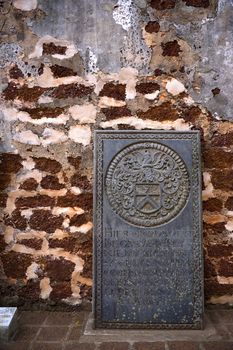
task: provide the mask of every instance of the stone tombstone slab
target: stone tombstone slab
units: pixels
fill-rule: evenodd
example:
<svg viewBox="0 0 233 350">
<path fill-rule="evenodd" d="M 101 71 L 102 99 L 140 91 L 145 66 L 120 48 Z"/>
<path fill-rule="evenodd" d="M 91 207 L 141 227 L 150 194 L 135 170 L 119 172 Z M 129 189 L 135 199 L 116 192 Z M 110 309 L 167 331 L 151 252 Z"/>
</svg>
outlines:
<svg viewBox="0 0 233 350">
<path fill-rule="evenodd" d="M 95 131 L 95 190 L 94 213 L 94 313 L 96 328 L 132 328 L 183 329 L 201 329 L 203 310 L 203 280 L 201 199 L 200 148 L 199 131 L 182 132 L 167 131 Z"/>
</svg>

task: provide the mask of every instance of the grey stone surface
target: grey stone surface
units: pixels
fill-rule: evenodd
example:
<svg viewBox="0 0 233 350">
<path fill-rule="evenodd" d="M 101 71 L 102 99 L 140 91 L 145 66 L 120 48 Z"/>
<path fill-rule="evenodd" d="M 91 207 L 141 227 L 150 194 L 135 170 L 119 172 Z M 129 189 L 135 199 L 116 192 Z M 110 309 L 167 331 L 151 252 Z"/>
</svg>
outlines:
<svg viewBox="0 0 233 350">
<path fill-rule="evenodd" d="M 17 308 L 15 307 L 0 307 L 0 341 L 8 341 L 15 331 L 16 329 L 16 320 Z"/>
</svg>

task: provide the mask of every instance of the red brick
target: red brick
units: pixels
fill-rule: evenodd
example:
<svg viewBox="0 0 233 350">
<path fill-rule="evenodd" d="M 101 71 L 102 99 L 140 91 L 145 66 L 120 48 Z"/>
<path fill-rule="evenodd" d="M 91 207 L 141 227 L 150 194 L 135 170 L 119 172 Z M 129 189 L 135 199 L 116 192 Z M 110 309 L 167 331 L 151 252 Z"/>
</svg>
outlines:
<svg viewBox="0 0 233 350">
<path fill-rule="evenodd" d="M 10 252 L 6 252 L 1 255 L 1 259 L 3 264 L 3 268 L 5 273 L 7 277 L 16 278 L 25 278 L 26 276 L 25 274 L 28 267 L 31 265 L 32 261 L 32 257 L 28 254 L 19 253 L 12 251 L 8 251 Z"/>
<path fill-rule="evenodd" d="M 210 3 L 210 1 L 208 0 L 181 0 L 186 3 L 186 6 L 198 7 L 202 7 L 205 8 L 209 7 Z"/>
<path fill-rule="evenodd" d="M 26 85 L 21 86 L 17 86 L 15 83 L 11 82 L 3 92 L 3 97 L 7 100 L 15 100 L 17 99 L 28 102 L 36 102 L 43 93 L 50 90 L 52 88 L 43 88 L 36 86 L 31 88 Z"/>
<path fill-rule="evenodd" d="M 6 189 L 9 185 L 11 181 L 11 175 L 6 173 L 0 173 L 0 190 L 2 190 Z"/>
<path fill-rule="evenodd" d="M 102 108 L 101 111 L 105 116 L 106 117 L 106 121 L 113 120 L 119 118 L 125 117 L 127 116 L 131 116 L 131 111 L 125 106 L 121 106 L 123 107 L 116 107 Z"/>
<path fill-rule="evenodd" d="M 49 210 L 45 210 L 41 209 L 42 210 L 35 210 L 31 216 L 29 222 L 29 226 L 33 229 L 43 231 L 50 233 L 52 233 L 56 231 L 54 230 L 61 228 L 63 222 L 63 218 L 62 216 L 58 216 L 52 215 L 52 214 Z"/>
<path fill-rule="evenodd" d="M 126 94 L 126 85 L 124 84 L 116 84 L 112 82 L 109 82 L 105 84 L 99 94 L 99 96 L 105 96 L 113 98 L 117 100 L 125 100 Z"/>
<path fill-rule="evenodd" d="M 70 281 L 72 272 L 74 271 L 75 264 L 74 263 L 63 258 L 56 258 L 52 259 L 51 257 L 47 257 L 46 259 L 45 257 L 43 263 L 44 267 L 45 275 L 51 279 L 51 281 L 62 282 L 66 281 Z"/>
<path fill-rule="evenodd" d="M 156 90 L 160 90 L 160 85 L 158 83 L 154 82 L 142 82 L 136 85 L 136 91 L 142 94 L 149 94 L 155 92 Z"/>
<path fill-rule="evenodd" d="M 59 190 L 65 187 L 64 184 L 61 184 L 56 176 L 48 175 L 44 177 L 43 178 L 40 184 L 42 188 L 47 189 L 55 190 Z"/>
<path fill-rule="evenodd" d="M 23 215 L 22 217 L 21 212 L 19 209 L 15 209 L 12 213 L 11 216 L 7 215 L 4 216 L 4 221 L 5 225 L 7 225 L 11 226 L 20 230 L 25 230 L 27 226 L 27 220 Z"/>
<path fill-rule="evenodd" d="M 64 196 L 62 196 L 58 197 L 57 202 L 57 206 L 64 207 L 80 207 L 85 210 L 89 210 L 92 209 L 93 203 L 92 205 L 93 200 L 93 196 L 92 193 L 82 193 L 79 195 L 75 195 L 71 193 L 68 193 Z"/>
<path fill-rule="evenodd" d="M 233 153 L 225 151 L 221 148 L 217 147 L 212 147 L 207 149 L 203 152 L 204 162 L 205 167 L 209 169 L 218 168 L 222 169 L 223 168 L 230 168 L 233 164 Z"/>
<path fill-rule="evenodd" d="M 33 157 L 33 161 L 35 162 L 35 168 L 42 171 L 48 172 L 53 174 L 58 172 L 60 171 L 62 167 L 60 163 L 57 161 L 53 159 L 43 157 L 37 158 Z"/>
<path fill-rule="evenodd" d="M 66 298 L 71 297 L 72 293 L 71 287 L 71 283 L 69 282 L 56 282 L 58 281 L 51 283 L 51 286 L 52 290 L 49 297 L 50 299 L 55 301 L 59 301 Z"/>
<path fill-rule="evenodd" d="M 182 52 L 182 49 L 181 51 L 180 46 L 177 40 L 173 40 L 175 41 L 171 41 L 164 43 L 161 44 L 163 50 L 162 55 L 165 56 L 173 56 L 178 57 L 180 52 Z"/>
<path fill-rule="evenodd" d="M 25 78 L 24 77 L 24 76 L 22 72 L 16 64 L 15 66 L 10 69 L 9 71 L 9 75 L 11 79 Z"/>
<path fill-rule="evenodd" d="M 50 68 L 52 72 L 54 77 L 57 78 L 72 76 L 76 76 L 78 74 L 75 72 L 70 68 L 62 66 L 56 64 L 52 66 L 50 66 Z"/>
<path fill-rule="evenodd" d="M 160 29 L 160 26 L 158 22 L 156 21 L 149 21 L 145 27 L 146 32 L 151 33 L 158 33 Z"/>
<path fill-rule="evenodd" d="M 176 0 L 151 0 L 150 4 L 152 8 L 156 9 L 157 10 L 163 10 L 172 9 L 174 8 L 176 4 Z"/>
<path fill-rule="evenodd" d="M 87 191 L 91 190 L 92 186 L 92 185 L 89 181 L 87 177 L 88 176 L 84 176 L 79 173 L 75 173 L 71 178 L 71 186 L 75 186 Z"/>
<path fill-rule="evenodd" d="M 205 350 L 232 350 L 233 348 L 233 342 L 231 341 L 228 342 L 224 341 L 214 341 L 216 342 L 210 341 L 212 342 L 207 342 L 203 344 Z"/>
<path fill-rule="evenodd" d="M 33 249 L 40 250 L 42 247 L 43 240 L 41 239 L 35 238 L 31 238 L 33 239 L 24 239 L 19 241 L 18 243 L 26 246 Z"/>
<path fill-rule="evenodd" d="M 230 244 L 216 243 L 217 244 L 207 245 L 207 249 L 209 257 L 220 258 L 225 256 L 226 257 L 232 255 L 233 251 L 233 245 Z"/>
<path fill-rule="evenodd" d="M 29 197 L 23 197 L 17 198 L 15 202 L 16 208 L 26 209 L 28 208 L 47 207 L 53 207 L 55 204 L 55 198 L 50 197 L 46 195 L 35 195 L 37 196 Z"/>
<path fill-rule="evenodd" d="M 81 156 L 73 157 L 72 158 L 71 156 L 67 158 L 69 163 L 76 169 L 79 169 L 80 168 L 81 160 Z"/>
<path fill-rule="evenodd" d="M 233 261 L 225 260 L 226 259 L 221 259 L 219 263 L 219 270 L 218 268 L 219 275 L 227 277 L 233 277 Z M 233 253 L 233 249 L 231 249 L 231 254 Z"/>
<path fill-rule="evenodd" d="M 17 173 L 22 167 L 22 163 L 21 165 L 22 160 L 21 156 L 17 154 L 7 153 L 2 153 L 0 156 L 0 172 L 3 173 Z"/>
<path fill-rule="evenodd" d="M 27 179 L 21 184 L 19 188 L 22 189 L 29 191 L 33 191 L 37 189 L 38 184 L 36 180 L 33 178 L 29 178 Z"/>
<path fill-rule="evenodd" d="M 129 346 L 129 344 L 125 342 L 108 342 L 100 344 L 99 350 L 128 350 Z"/>
<path fill-rule="evenodd" d="M 5 193 L 0 193 L 0 206 L 1 208 L 5 208 L 6 207 L 8 195 Z"/>
<path fill-rule="evenodd" d="M 161 121 L 169 120 L 173 121 L 179 118 L 179 112 L 174 106 L 171 102 L 165 102 L 158 106 L 155 106 L 151 107 L 145 112 L 138 112 L 138 117 L 144 119 L 149 119 Z"/>
<path fill-rule="evenodd" d="M 72 252 L 76 251 L 76 247 L 77 239 L 76 237 L 70 236 L 71 237 L 66 237 L 62 239 L 49 239 L 49 247 L 52 248 L 63 248 L 65 251 Z"/>
<path fill-rule="evenodd" d="M 78 227 L 88 222 L 89 221 L 87 216 L 85 212 L 84 214 L 76 215 L 73 216 L 70 221 L 70 226 L 76 226 Z"/>
<path fill-rule="evenodd" d="M 212 198 L 208 199 L 209 200 L 203 202 L 203 209 L 209 211 L 221 211 L 221 210 L 223 206 L 223 205 L 222 201 L 216 198 Z"/>
<path fill-rule="evenodd" d="M 58 99 L 73 98 L 77 97 L 81 98 L 90 95 L 93 91 L 93 87 L 83 85 L 81 84 L 73 83 L 71 84 L 61 85 L 55 88 L 51 94 L 51 97 L 58 98 Z"/>
<path fill-rule="evenodd" d="M 225 204 L 225 208 L 231 211 L 233 211 L 233 197 L 228 197 L 228 198 Z"/>
<path fill-rule="evenodd" d="M 47 107 L 39 107 L 35 108 L 25 108 L 21 110 L 28 113 L 32 119 L 40 119 L 44 117 L 49 118 L 55 118 L 64 112 L 64 108 L 57 107 L 53 108 Z"/>
<path fill-rule="evenodd" d="M 43 54 L 53 55 L 56 54 L 65 55 L 67 48 L 68 47 L 64 46 L 56 45 L 55 43 L 51 42 L 49 43 L 43 43 Z"/>
<path fill-rule="evenodd" d="M 208 278 L 213 277 L 217 275 L 217 273 L 215 269 L 215 267 L 212 262 L 211 260 L 206 257 L 205 256 L 204 265 L 204 270 L 205 278 Z"/>
<path fill-rule="evenodd" d="M 212 171 L 212 176 L 211 180 L 213 185 L 215 189 L 220 189 L 226 191 L 233 190 L 233 170 L 230 169 L 218 170 L 217 169 Z"/>
<path fill-rule="evenodd" d="M 211 141 L 211 143 L 215 146 L 224 147 L 228 147 L 232 145 L 233 145 L 233 132 L 230 132 L 226 134 L 218 134 L 214 135 Z"/>
</svg>

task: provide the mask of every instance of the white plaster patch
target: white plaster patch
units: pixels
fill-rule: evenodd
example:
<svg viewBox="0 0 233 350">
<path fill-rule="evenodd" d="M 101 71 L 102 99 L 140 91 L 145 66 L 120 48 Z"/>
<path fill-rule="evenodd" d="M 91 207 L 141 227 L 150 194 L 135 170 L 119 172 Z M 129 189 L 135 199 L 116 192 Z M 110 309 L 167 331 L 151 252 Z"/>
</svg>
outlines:
<svg viewBox="0 0 233 350">
<path fill-rule="evenodd" d="M 26 130 L 26 131 L 19 132 L 14 135 L 13 136 L 13 140 L 18 142 L 20 143 L 32 145 L 41 145 L 39 137 L 30 130 Z"/>
<path fill-rule="evenodd" d="M 127 100 L 132 99 L 134 99 L 136 95 L 136 85 L 138 73 L 138 70 L 134 68 L 128 67 L 124 67 L 126 68 L 122 68 L 119 73 L 119 82 L 123 84 L 126 84 L 126 98 Z"/>
<path fill-rule="evenodd" d="M 80 124 L 91 123 L 95 123 L 96 115 L 97 111 L 95 106 L 93 104 L 87 103 L 89 104 L 79 105 L 75 105 L 69 108 L 69 112 L 74 120 L 79 120 Z"/>
<path fill-rule="evenodd" d="M 83 144 L 83 146 L 86 146 L 90 144 L 91 138 L 91 130 L 89 126 L 82 125 L 79 125 L 75 126 L 71 126 L 69 132 L 69 138 L 75 142 L 78 143 Z"/>
<path fill-rule="evenodd" d="M 33 214 L 33 210 L 31 209 L 25 209 L 21 211 L 22 217 L 23 215 L 26 219 L 30 219 L 31 215 Z"/>
<path fill-rule="evenodd" d="M 34 279 L 38 278 L 37 274 L 38 268 L 39 270 L 39 265 L 36 263 L 34 262 L 27 268 L 26 272 L 27 280 Z"/>
<path fill-rule="evenodd" d="M 190 106 L 194 104 L 194 100 L 189 96 L 188 97 L 184 97 L 183 100 L 186 104 L 186 105 Z"/>
<path fill-rule="evenodd" d="M 202 192 L 202 197 L 203 201 L 205 201 L 209 199 L 209 198 L 213 198 L 214 196 L 213 192 L 214 188 L 211 182 L 211 176 L 208 172 L 204 172 L 203 175 L 203 179 L 205 188 Z"/>
<path fill-rule="evenodd" d="M 84 212 L 84 210 L 80 208 L 72 207 L 64 207 L 66 208 L 58 207 L 54 207 L 52 210 L 52 214 L 55 215 L 68 215 L 70 218 L 77 214 L 80 215 L 78 214 L 83 214 Z"/>
<path fill-rule="evenodd" d="M 75 83 L 81 83 L 87 85 L 87 82 L 82 78 L 78 76 L 71 76 L 58 78 L 54 78 L 53 74 L 51 70 L 48 66 L 45 66 L 43 72 L 43 74 L 37 77 L 36 82 L 38 85 L 39 86 L 43 88 L 55 87 L 59 86 L 63 84 L 65 85 Z"/>
<path fill-rule="evenodd" d="M 50 238 L 57 239 L 63 240 L 62 239 L 69 236 L 69 234 L 67 232 L 60 229 L 56 229 L 54 233 L 52 234 L 50 234 Z"/>
<path fill-rule="evenodd" d="M 23 164 L 24 169 L 28 170 L 32 170 L 35 166 L 35 163 L 32 158 L 28 158 L 27 160 L 23 160 L 22 162 L 22 166 Z"/>
<path fill-rule="evenodd" d="M 217 276 L 217 279 L 220 284 L 233 284 L 233 277 L 227 277 L 221 276 Z"/>
<path fill-rule="evenodd" d="M 37 8 L 37 0 L 14 0 L 13 5 L 16 8 L 23 11 L 29 11 L 33 10 Z"/>
<path fill-rule="evenodd" d="M 40 287 L 41 291 L 40 294 L 40 298 L 44 299 L 48 299 L 50 294 L 52 290 L 51 286 L 50 285 L 50 279 L 46 277 L 44 277 L 40 282 Z"/>
<path fill-rule="evenodd" d="M 158 90 L 154 92 L 149 94 L 145 94 L 145 98 L 149 100 L 155 100 L 159 95 L 160 91 Z"/>
<path fill-rule="evenodd" d="M 72 188 L 71 186 L 71 192 L 76 195 L 78 195 L 83 191 L 78 187 L 73 186 Z"/>
<path fill-rule="evenodd" d="M 166 87 L 166 91 L 167 89 L 168 93 L 173 94 L 171 95 L 176 96 L 178 95 L 186 90 L 184 86 L 181 82 L 174 78 L 171 79 L 171 80 L 167 82 Z"/>
<path fill-rule="evenodd" d="M 74 44 L 69 42 L 69 41 L 57 39 L 52 37 L 48 35 L 44 36 L 45 37 L 40 38 L 36 45 L 34 50 L 29 56 L 30 60 L 32 58 L 38 58 L 42 56 L 43 52 L 43 44 L 46 43 L 53 43 L 58 46 L 65 46 L 67 47 L 66 51 L 64 55 L 58 54 L 53 54 L 52 57 L 60 59 L 65 59 L 73 57 L 78 51 L 75 45 Z"/>
<path fill-rule="evenodd" d="M 85 234 L 92 229 L 93 225 L 91 222 L 89 222 L 87 223 L 82 225 L 78 227 L 76 226 L 70 226 L 70 232 L 73 233 L 77 232 L 77 231 L 81 233 Z"/>
<path fill-rule="evenodd" d="M 4 119 L 11 122 L 12 121 L 14 121 L 19 120 L 25 123 L 28 122 L 35 125 L 41 125 L 46 123 L 49 124 L 65 124 L 69 120 L 69 116 L 64 115 L 66 114 L 61 114 L 55 118 L 48 118 L 44 117 L 37 119 L 35 119 L 31 118 L 29 113 L 25 112 L 19 111 L 15 108 L 11 108 L 7 109 L 3 109 Z"/>
<path fill-rule="evenodd" d="M 104 96 L 100 98 L 99 103 L 100 104 L 98 104 L 100 108 L 111 107 L 119 107 L 124 106 L 126 105 L 125 101 L 117 100 L 113 98 Z"/>
<path fill-rule="evenodd" d="M 45 128 L 42 135 L 43 135 L 43 140 L 41 140 L 42 145 L 44 146 L 48 146 L 49 144 L 53 144 L 66 142 L 68 138 L 67 137 L 64 133 L 64 132 L 59 131 L 51 128 Z"/>
<path fill-rule="evenodd" d="M 231 220 L 227 221 L 226 225 L 225 226 L 225 227 L 228 231 L 233 232 L 233 219 L 229 219 Z"/>
<path fill-rule="evenodd" d="M 212 296 L 208 301 L 209 303 L 214 304 L 233 304 L 233 295 L 223 295 L 225 296 L 216 297 Z"/>
<path fill-rule="evenodd" d="M 133 117 L 122 117 L 124 118 L 120 118 L 113 120 L 99 123 L 102 128 L 107 128 L 111 127 L 116 129 L 118 125 L 119 124 L 123 124 L 132 126 L 139 130 L 146 128 L 152 129 L 171 130 L 171 129 L 183 131 L 181 130 L 189 130 L 191 126 L 182 119 L 178 119 L 175 121 L 166 121 L 162 122 L 149 120 L 143 120 L 139 118 Z"/>
<path fill-rule="evenodd" d="M 38 101 L 39 104 L 43 104 L 52 103 L 53 101 L 53 99 L 52 98 L 48 96 L 42 96 L 44 95 L 40 96 L 39 100 Z"/>
</svg>

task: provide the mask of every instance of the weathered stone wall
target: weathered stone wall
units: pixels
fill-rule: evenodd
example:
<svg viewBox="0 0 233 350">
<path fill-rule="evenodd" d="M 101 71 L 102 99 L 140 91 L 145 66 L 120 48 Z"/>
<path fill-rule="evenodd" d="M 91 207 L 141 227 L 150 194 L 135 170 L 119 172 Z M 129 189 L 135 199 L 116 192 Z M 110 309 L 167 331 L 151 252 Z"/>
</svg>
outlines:
<svg viewBox="0 0 233 350">
<path fill-rule="evenodd" d="M 1 304 L 18 305 L 31 302 L 35 303 L 75 305 L 91 298 L 92 272 L 92 227 L 93 129 L 167 129 L 182 130 L 199 129 L 202 135 L 205 266 L 205 283 L 206 301 L 214 303 L 233 302 L 233 165 L 232 80 L 232 24 L 233 2 L 225 0 L 134 0 L 78 0 L 15 0 L 0 2 L 1 38 L 0 50 L 1 86 L 1 150 L 0 179 L 2 218 L 0 241 L 1 257 L 0 269 L 1 279 Z"/>
</svg>

